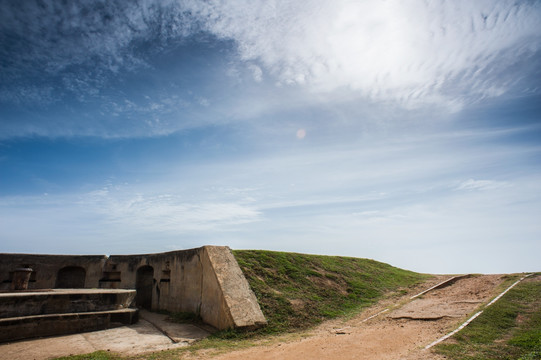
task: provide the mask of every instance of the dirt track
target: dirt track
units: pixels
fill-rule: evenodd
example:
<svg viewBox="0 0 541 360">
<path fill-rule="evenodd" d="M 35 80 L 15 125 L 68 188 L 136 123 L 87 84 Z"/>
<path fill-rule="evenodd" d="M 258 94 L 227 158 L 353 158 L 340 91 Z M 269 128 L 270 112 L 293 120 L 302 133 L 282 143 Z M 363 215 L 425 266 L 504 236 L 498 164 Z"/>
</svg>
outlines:
<svg viewBox="0 0 541 360">
<path fill-rule="evenodd" d="M 351 320 L 327 322 L 316 329 L 304 339 L 255 347 L 208 358 L 224 360 L 229 359 L 257 360 L 274 359 L 367 359 L 390 360 L 405 359 L 409 360 L 420 359 L 441 359 L 436 355 L 422 348 L 455 328 L 462 321 L 479 306 L 497 294 L 497 287 L 504 280 L 502 275 L 484 275 L 460 279 L 445 287 L 433 290 L 422 296 L 413 300 L 408 300 L 411 296 L 441 281 L 446 277 L 439 277 L 430 283 L 423 284 L 423 288 L 411 289 L 407 295 L 400 298 L 390 299 L 381 303 Z M 400 305 L 371 319 L 365 320 L 371 316 L 394 304 Z M 197 354 L 197 358 L 201 358 L 201 354 Z"/>
</svg>

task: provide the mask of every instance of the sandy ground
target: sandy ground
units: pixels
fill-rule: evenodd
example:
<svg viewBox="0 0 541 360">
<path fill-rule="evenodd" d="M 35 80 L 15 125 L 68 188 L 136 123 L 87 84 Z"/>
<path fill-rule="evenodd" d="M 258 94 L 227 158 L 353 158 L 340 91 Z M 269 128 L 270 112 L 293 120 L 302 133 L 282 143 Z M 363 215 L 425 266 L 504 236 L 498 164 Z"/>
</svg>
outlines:
<svg viewBox="0 0 541 360">
<path fill-rule="evenodd" d="M 329 321 L 305 334 L 278 338 L 259 346 L 218 355 L 211 350 L 184 354 L 183 358 L 211 359 L 222 360 L 233 359 L 254 360 L 277 359 L 364 359 L 393 360 L 442 359 L 424 347 L 453 330 L 480 306 L 488 301 L 497 294 L 497 288 L 505 278 L 501 275 L 482 275 L 458 279 L 446 286 L 432 290 L 416 299 L 411 297 L 451 277 L 439 276 L 415 288 L 410 288 L 407 294 L 384 300 L 352 319 Z M 207 336 L 196 329 L 178 329 L 159 318 L 160 314 L 144 314 L 138 324 L 107 330 L 74 335 L 32 340 L 0 345 L 0 358 L 16 360 L 31 359 L 42 360 L 66 355 L 87 353 L 99 350 L 106 350 L 125 355 L 132 355 L 184 346 L 198 337 Z"/>
<path fill-rule="evenodd" d="M 306 338 L 293 341 L 254 347 L 217 356 L 197 354 L 197 358 L 258 360 L 275 359 L 370 359 L 387 360 L 442 359 L 424 347 L 451 331 L 480 305 L 496 295 L 496 288 L 504 279 L 499 275 L 485 275 L 460 279 L 448 286 L 431 291 L 421 297 L 410 300 L 411 294 L 416 294 L 421 289 L 412 289 L 406 297 L 390 299 L 381 303 L 357 317 L 347 321 L 333 321 L 325 323 L 317 328 Z M 376 314 L 390 306 L 395 307 L 367 321 L 370 316 Z M 424 283 L 425 288 L 431 287 L 430 283 Z M 442 277 L 438 277 L 435 282 L 442 281 Z"/>
</svg>

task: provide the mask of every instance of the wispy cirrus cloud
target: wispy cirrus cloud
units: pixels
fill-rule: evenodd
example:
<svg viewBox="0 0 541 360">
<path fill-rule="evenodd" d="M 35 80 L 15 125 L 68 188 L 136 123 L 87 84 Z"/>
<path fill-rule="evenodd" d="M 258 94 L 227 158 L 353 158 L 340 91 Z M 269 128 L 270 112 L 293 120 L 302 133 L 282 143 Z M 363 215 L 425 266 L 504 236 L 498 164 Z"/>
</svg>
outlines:
<svg viewBox="0 0 541 360">
<path fill-rule="evenodd" d="M 216 199 L 188 199 L 182 194 L 176 193 L 172 194 L 154 191 L 149 193 L 132 193 L 133 189 L 110 185 L 90 192 L 66 194 L 47 194 L 27 196 L 0 197 L 0 213 L 1 237 L 7 242 L 2 245 L 17 247 L 19 237 L 29 239 L 23 246 L 27 252 L 44 251 L 64 252 L 77 247 L 77 243 L 89 241 L 90 246 L 80 244 L 78 252 L 93 253 L 95 244 L 99 244 L 103 251 L 113 252 L 132 251 L 142 251 L 141 248 L 163 249 L 168 239 L 184 242 L 192 238 L 205 234 L 217 237 L 229 232 L 237 231 L 244 226 L 262 221 L 263 217 L 262 213 L 248 201 L 239 198 L 229 199 L 223 197 Z M 132 237 L 136 242 L 129 246 L 125 245 L 118 247 L 117 242 Z M 4 252 L 12 250 L 4 248 Z M 79 241 L 73 241 L 75 236 Z"/>
<path fill-rule="evenodd" d="M 256 82 L 271 77 L 281 86 L 293 85 L 305 87 L 311 91 L 326 93 L 345 88 L 355 91 L 361 97 L 377 101 L 393 101 L 405 107 L 417 107 L 429 104 L 443 105 L 452 110 L 482 98 L 502 95 L 538 67 L 541 36 L 538 25 L 541 21 L 541 6 L 538 2 L 518 1 L 434 2 L 368 1 L 364 2 L 311 0 L 306 2 L 256 1 L 215 2 L 183 1 L 148 2 L 144 1 L 124 2 L 74 1 L 67 5 L 54 1 L 36 3 L 28 1 L 3 5 L 0 17 L 1 55 L 5 59 L 0 68 L 3 83 L 29 81 L 37 87 L 41 80 L 50 84 L 48 76 L 55 76 L 57 89 L 72 90 L 77 93 L 90 93 L 104 86 L 112 75 L 124 70 L 145 68 L 147 61 L 165 48 L 205 30 L 220 39 L 235 41 L 241 61 L 248 63 Z"/>
<path fill-rule="evenodd" d="M 101 186 L 87 178 L 75 191 L 68 194 L 60 182 L 45 195 L 0 196 L 0 238 L 7 240 L 4 251 L 61 252 L 67 251 L 121 253 L 168 250 L 171 243 L 179 248 L 211 243 L 226 244 L 234 248 L 261 248 L 278 250 L 369 257 L 410 269 L 429 272 L 500 271 L 503 262 L 509 271 L 523 271 L 537 266 L 540 198 L 540 166 L 520 167 L 520 162 L 527 158 L 539 159 L 540 147 L 533 143 L 511 148 L 502 145 L 502 137 L 531 133 L 529 128 L 520 127 L 511 132 L 485 130 L 423 134 L 415 132 L 380 138 L 365 139 L 354 144 L 332 144 L 310 148 L 304 146 L 263 155 L 189 162 L 179 161 L 175 156 L 164 162 L 152 157 L 153 166 L 139 162 L 123 164 L 125 175 L 118 174 Z M 481 262 L 476 257 L 481 250 L 495 256 Z M 465 257 L 464 248 L 472 250 Z"/>
<path fill-rule="evenodd" d="M 179 193 L 170 194 L 153 192 L 149 194 L 133 192 L 131 188 L 125 189 L 121 186 L 110 186 L 81 195 L 77 203 L 82 207 L 89 207 L 95 212 L 103 215 L 105 222 L 123 227 L 135 226 L 141 231 L 161 233 L 162 232 L 183 233 L 197 231 L 225 231 L 228 227 L 260 221 L 261 213 L 247 201 L 236 198 L 232 201 L 227 199 L 227 194 L 218 199 L 202 198 L 197 201 L 191 201 Z"/>
<path fill-rule="evenodd" d="M 8 55 L 8 60 L 3 65 L 3 70 L 9 70 L 8 75 L 16 76 L 28 70 L 30 65 L 35 65 L 41 71 L 56 73 L 77 65 L 86 65 L 93 64 L 96 71 L 93 75 L 98 76 L 103 69 L 115 72 L 124 67 L 133 67 L 142 63 L 145 56 L 137 56 L 137 46 L 146 41 L 155 46 L 163 45 L 172 38 L 181 38 L 191 33 L 190 27 L 195 23 L 185 19 L 180 5 L 173 1 L 165 1 L 158 3 L 136 1 L 127 3 L 120 1 L 74 1 L 67 4 L 54 1 L 27 1 L 2 4 L 1 22 L 0 26 L 3 46 L 2 55 Z"/>
<path fill-rule="evenodd" d="M 100 92 L 111 86 L 112 80 L 120 74 L 150 69 L 148 60 L 175 41 L 183 39 L 196 31 L 197 24 L 177 1 L 162 1 L 158 3 L 143 1 L 124 2 L 120 1 L 74 1 L 67 3 L 46 0 L 42 1 L 6 2 L 1 4 L 0 19 L 0 56 L 3 60 L 0 64 L 0 101 L 25 104 L 55 103 L 73 95 L 80 101 L 100 101 Z M 47 96 L 52 88 L 53 96 Z"/>
<path fill-rule="evenodd" d="M 507 92 L 522 75 L 510 70 L 541 50 L 541 32 L 538 25 L 541 21 L 541 7 L 539 3 L 507 1 L 498 2 L 484 1 L 469 2 L 381 1 L 365 2 L 312 0 L 307 2 L 237 2 L 233 3 L 215 2 L 191 4 L 198 14 L 205 19 L 204 26 L 220 37 L 235 39 L 243 60 L 260 62 L 268 72 L 276 76 L 281 85 L 294 84 L 308 87 L 314 92 L 328 92 L 345 87 L 359 92 L 360 96 L 379 101 L 393 101 L 407 107 L 415 107 L 432 103 L 458 109 L 463 105 L 482 98 L 499 96 Z"/>
<path fill-rule="evenodd" d="M 479 190 L 483 191 L 488 190 L 494 190 L 499 189 L 510 186 L 508 183 L 500 181 L 488 180 L 481 180 L 469 179 L 457 185 L 456 190 Z"/>
</svg>

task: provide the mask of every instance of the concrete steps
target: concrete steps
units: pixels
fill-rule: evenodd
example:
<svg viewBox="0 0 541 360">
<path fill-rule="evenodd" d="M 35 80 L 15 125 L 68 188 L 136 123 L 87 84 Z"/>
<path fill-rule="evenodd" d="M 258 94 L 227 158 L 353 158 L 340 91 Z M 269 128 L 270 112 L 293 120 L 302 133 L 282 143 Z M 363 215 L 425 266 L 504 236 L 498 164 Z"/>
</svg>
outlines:
<svg viewBox="0 0 541 360">
<path fill-rule="evenodd" d="M 138 321 L 138 309 L 130 308 L 134 303 L 136 290 L 79 289 L 56 289 L 49 291 L 40 291 L 0 293 L 0 342 L 4 342 L 36 337 L 59 335 L 90 331 L 100 330 L 124 324 L 132 324 Z"/>
</svg>

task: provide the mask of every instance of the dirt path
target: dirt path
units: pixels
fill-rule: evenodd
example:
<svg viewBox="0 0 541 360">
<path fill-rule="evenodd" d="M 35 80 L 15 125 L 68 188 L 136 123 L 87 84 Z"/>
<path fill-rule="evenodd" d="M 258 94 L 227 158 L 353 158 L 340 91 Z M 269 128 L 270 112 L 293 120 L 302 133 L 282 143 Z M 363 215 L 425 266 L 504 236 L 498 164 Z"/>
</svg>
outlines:
<svg viewBox="0 0 541 360">
<path fill-rule="evenodd" d="M 450 285 L 433 290 L 419 298 L 409 300 L 412 294 L 418 293 L 421 289 L 411 289 L 410 293 L 400 298 L 389 299 L 357 317 L 348 321 L 337 321 L 327 322 L 316 329 L 308 337 L 298 340 L 254 347 L 217 356 L 207 356 L 215 360 L 240 359 L 246 360 L 287 359 L 295 360 L 304 359 L 371 359 L 388 360 L 405 359 L 409 360 L 420 359 L 441 359 L 436 355 L 422 348 L 452 330 L 481 304 L 485 303 L 496 294 L 496 288 L 504 280 L 502 275 L 483 275 L 459 279 Z M 371 319 L 365 320 L 389 306 L 398 304 L 398 306 Z M 442 277 L 434 279 L 434 283 L 441 281 Z M 425 283 L 423 287 L 427 288 L 432 285 Z M 201 359 L 202 353 L 196 356 Z"/>
</svg>

